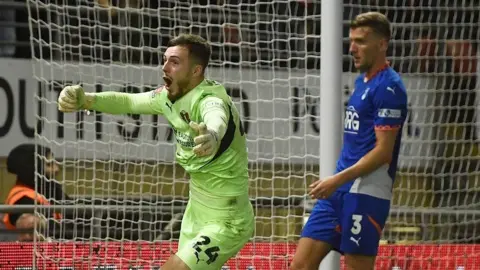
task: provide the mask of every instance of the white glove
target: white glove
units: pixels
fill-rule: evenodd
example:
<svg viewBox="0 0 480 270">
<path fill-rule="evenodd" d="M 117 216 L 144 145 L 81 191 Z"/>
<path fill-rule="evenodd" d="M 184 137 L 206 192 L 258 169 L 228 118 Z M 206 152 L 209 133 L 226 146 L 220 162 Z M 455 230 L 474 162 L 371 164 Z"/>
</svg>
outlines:
<svg viewBox="0 0 480 270">
<path fill-rule="evenodd" d="M 75 85 L 69 86 L 64 87 L 59 96 L 58 101 L 58 109 L 63 112 L 74 112 L 82 109 L 86 109 L 85 106 L 86 101 L 85 92 L 80 85 Z"/>
<path fill-rule="evenodd" d="M 193 148 L 193 152 L 198 156 L 208 156 L 214 153 L 217 149 L 219 145 L 218 135 L 214 131 L 208 130 L 206 125 L 203 123 L 198 124 L 194 121 L 190 122 L 190 127 L 196 131 L 198 135 L 194 139 L 194 143 L 197 145 Z"/>
</svg>

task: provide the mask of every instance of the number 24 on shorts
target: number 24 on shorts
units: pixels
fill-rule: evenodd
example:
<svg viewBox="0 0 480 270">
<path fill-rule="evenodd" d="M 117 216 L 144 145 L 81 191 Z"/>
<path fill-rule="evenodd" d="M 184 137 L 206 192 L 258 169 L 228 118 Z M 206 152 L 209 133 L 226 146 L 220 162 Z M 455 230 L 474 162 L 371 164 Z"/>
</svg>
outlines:
<svg viewBox="0 0 480 270">
<path fill-rule="evenodd" d="M 193 246 L 195 256 L 196 256 L 197 260 L 197 264 L 201 261 L 206 261 L 207 265 L 213 263 L 217 259 L 220 248 L 217 246 L 209 247 L 205 247 L 210 244 L 211 240 L 208 236 L 200 236 L 201 240 L 196 242 Z M 208 259 L 202 259 L 202 253 L 206 255 Z M 203 248 L 207 248 L 204 251 Z"/>
</svg>

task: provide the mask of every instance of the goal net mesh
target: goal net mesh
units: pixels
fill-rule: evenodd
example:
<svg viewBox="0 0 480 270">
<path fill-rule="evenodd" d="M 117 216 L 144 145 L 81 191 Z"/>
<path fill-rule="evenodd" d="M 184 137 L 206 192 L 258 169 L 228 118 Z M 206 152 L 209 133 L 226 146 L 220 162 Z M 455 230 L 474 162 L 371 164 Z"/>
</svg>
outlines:
<svg viewBox="0 0 480 270">
<path fill-rule="evenodd" d="M 60 203 L 79 208 L 60 210 L 65 218 L 55 222 L 51 212 L 41 211 L 49 221 L 37 231 L 53 239 L 57 249 L 42 242 L 36 243 L 35 258 L 39 265 L 116 265 L 121 267 L 160 264 L 176 250 L 181 215 L 188 199 L 189 176 L 174 162 L 174 134 L 163 117 L 134 115 L 116 116 L 94 113 L 59 114 L 56 101 L 64 85 L 81 83 L 87 92 L 120 91 L 131 93 L 150 91 L 162 84 L 161 58 L 170 38 L 181 33 L 199 34 L 211 43 L 213 55 L 206 74 L 227 87 L 241 114 L 247 134 L 249 155 L 250 195 L 256 213 L 256 230 L 251 242 L 227 265 L 232 269 L 287 269 L 311 202 L 305 200 L 308 184 L 318 178 L 319 163 L 326 158 L 319 155 L 320 87 L 320 38 L 321 18 L 320 1 L 247 1 L 199 0 L 193 1 L 87 0 L 28 0 L 34 78 L 39 82 L 39 91 L 35 95 L 37 129 L 35 142 L 51 148 L 62 169 L 57 178 L 74 201 Z M 378 264 L 389 269 L 412 257 L 399 251 L 395 244 L 410 243 L 419 258 L 413 261 L 422 267 L 436 263 L 452 263 L 437 244 L 442 244 L 463 259 L 453 261 L 454 265 L 467 265 L 474 254 L 475 246 L 466 247 L 458 244 L 479 242 L 479 160 L 477 140 L 477 59 L 479 8 L 477 1 L 344 0 L 343 59 L 343 90 L 345 102 L 351 94 L 356 73 L 348 52 L 348 24 L 357 14 L 367 11 L 381 11 L 392 21 L 393 35 L 388 53 L 390 64 L 402 75 L 409 93 L 409 113 L 405 128 L 390 217 L 383 234 Z"/>
</svg>

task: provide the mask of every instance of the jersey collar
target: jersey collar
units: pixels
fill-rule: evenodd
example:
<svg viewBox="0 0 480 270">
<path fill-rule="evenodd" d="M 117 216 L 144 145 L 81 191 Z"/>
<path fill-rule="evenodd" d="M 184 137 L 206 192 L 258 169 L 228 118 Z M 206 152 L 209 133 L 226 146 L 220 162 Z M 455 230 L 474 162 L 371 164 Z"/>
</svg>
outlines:
<svg viewBox="0 0 480 270">
<path fill-rule="evenodd" d="M 381 72 L 390 67 L 388 60 L 383 66 L 374 72 L 373 72 L 371 76 L 367 76 L 367 73 L 365 73 L 364 78 L 364 82 L 368 82 L 369 81 Z"/>
<path fill-rule="evenodd" d="M 204 80 L 200 82 L 197 86 L 192 89 L 183 96 L 173 102 L 171 102 L 172 104 L 179 103 L 181 99 L 182 100 L 187 99 L 191 96 L 194 96 L 198 90 L 199 89 L 201 89 L 207 82 L 205 78 Z"/>
</svg>

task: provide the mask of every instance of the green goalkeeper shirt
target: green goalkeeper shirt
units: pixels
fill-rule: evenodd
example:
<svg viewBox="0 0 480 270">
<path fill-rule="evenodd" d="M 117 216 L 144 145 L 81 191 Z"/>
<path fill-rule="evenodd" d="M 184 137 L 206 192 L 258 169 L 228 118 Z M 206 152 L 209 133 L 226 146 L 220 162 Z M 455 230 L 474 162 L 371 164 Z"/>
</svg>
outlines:
<svg viewBox="0 0 480 270">
<path fill-rule="evenodd" d="M 246 146 L 246 139 L 242 128 L 238 111 L 223 86 L 213 80 L 205 80 L 195 88 L 173 103 L 168 98 L 168 92 L 162 88 L 144 94 L 131 94 L 108 92 L 96 94 L 95 101 L 91 109 L 114 114 L 126 113 L 161 114 L 167 119 L 175 134 L 176 144 L 176 161 L 191 175 L 190 191 L 199 192 L 203 195 L 214 197 L 236 196 L 248 194 L 248 160 Z M 225 133 L 221 140 L 218 150 L 210 156 L 197 157 L 193 152 L 195 132 L 189 125 L 190 120 L 199 123 L 204 122 L 204 118 L 209 102 L 205 102 L 207 97 L 216 97 L 224 102 L 215 106 L 222 106 L 225 111 L 227 124 Z"/>
</svg>

